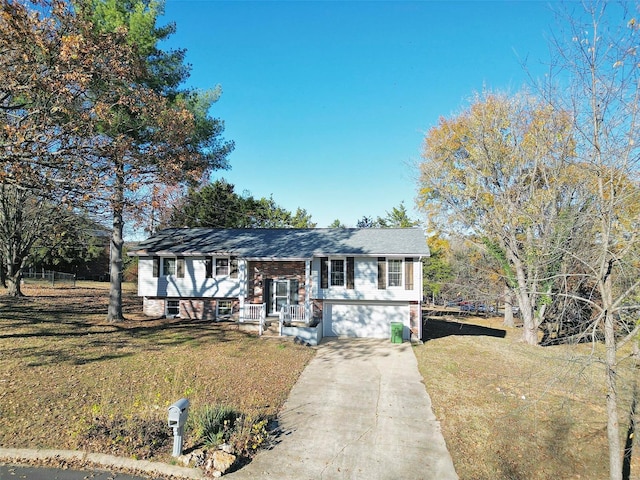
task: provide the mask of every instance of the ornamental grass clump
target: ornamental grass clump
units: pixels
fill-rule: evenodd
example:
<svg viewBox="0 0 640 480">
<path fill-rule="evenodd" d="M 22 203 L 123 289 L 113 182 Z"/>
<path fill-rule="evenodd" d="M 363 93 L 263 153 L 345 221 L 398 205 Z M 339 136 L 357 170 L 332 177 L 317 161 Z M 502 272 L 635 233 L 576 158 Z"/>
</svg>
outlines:
<svg viewBox="0 0 640 480">
<path fill-rule="evenodd" d="M 211 447 L 219 445 L 227 441 L 234 427 L 236 420 L 240 415 L 234 408 L 223 405 L 205 405 L 204 407 L 196 411 L 192 417 L 192 423 L 191 428 L 194 436 L 194 440 L 202 442 L 206 446 Z"/>
<path fill-rule="evenodd" d="M 230 452 L 239 457 L 246 459 L 252 458 L 259 449 L 270 447 L 273 436 L 268 430 L 269 419 L 263 415 L 254 416 L 241 413 L 231 407 L 220 405 L 206 405 L 190 416 L 189 425 L 195 444 L 199 443 L 207 447 L 216 447 L 225 443 L 229 448 Z"/>
</svg>

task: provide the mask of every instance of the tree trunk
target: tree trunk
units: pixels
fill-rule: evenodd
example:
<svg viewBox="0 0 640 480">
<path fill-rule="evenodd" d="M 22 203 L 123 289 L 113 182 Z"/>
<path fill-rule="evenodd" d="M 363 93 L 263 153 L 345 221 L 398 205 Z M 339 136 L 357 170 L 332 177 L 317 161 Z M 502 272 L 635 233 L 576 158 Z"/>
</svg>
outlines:
<svg viewBox="0 0 640 480">
<path fill-rule="evenodd" d="M 620 428 L 618 411 L 617 384 L 617 348 L 615 334 L 615 320 L 613 312 L 613 297 L 611 272 L 613 260 L 609 260 L 606 271 L 600 284 L 600 289 L 602 297 L 602 304 L 604 311 L 605 359 L 607 395 L 606 399 L 607 417 L 607 435 L 609 447 L 610 480 L 622 480 L 622 473 L 623 465 L 621 453 Z"/>
<path fill-rule="evenodd" d="M 616 369 L 617 365 L 616 356 L 615 333 L 613 322 L 613 316 L 608 310 L 605 314 L 605 338 L 606 354 L 605 358 L 606 366 L 606 376 L 607 396 L 606 400 L 607 412 L 607 436 L 609 444 L 609 448 L 610 480 L 622 480 L 622 464 L 618 410 L 616 376 Z"/>
<path fill-rule="evenodd" d="M 7 281 L 8 295 L 14 297 L 19 297 L 24 296 L 21 290 L 22 274 L 22 270 L 23 269 L 19 268 L 14 272 L 10 266 L 6 278 Z"/>
<path fill-rule="evenodd" d="M 505 285 L 504 292 L 503 297 L 504 295 L 504 320 L 503 325 L 507 327 L 515 327 L 513 312 L 513 298 L 511 290 L 508 285 Z"/>
<path fill-rule="evenodd" d="M 123 229 L 124 183 L 124 173 L 121 162 L 116 162 L 116 169 L 115 196 L 112 203 L 113 211 L 113 227 L 110 242 L 110 290 L 107 321 L 112 322 L 119 322 L 124 320 L 122 305 L 122 270 L 123 262 L 122 258 L 123 248 Z"/>
</svg>

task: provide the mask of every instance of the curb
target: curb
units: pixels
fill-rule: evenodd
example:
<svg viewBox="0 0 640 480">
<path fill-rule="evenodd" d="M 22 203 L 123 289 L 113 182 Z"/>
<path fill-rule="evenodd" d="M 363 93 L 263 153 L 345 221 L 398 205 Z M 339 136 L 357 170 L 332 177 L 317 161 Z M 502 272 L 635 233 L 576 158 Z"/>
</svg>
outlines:
<svg viewBox="0 0 640 480">
<path fill-rule="evenodd" d="M 107 469 L 111 468 L 143 473 L 166 475 L 172 477 L 200 480 L 204 478 L 203 473 L 198 469 L 190 468 L 143 460 L 137 460 L 104 454 L 66 450 L 26 449 L 0 448 L 0 460 L 14 462 L 39 462 L 51 460 L 74 461 L 98 466 Z"/>
</svg>

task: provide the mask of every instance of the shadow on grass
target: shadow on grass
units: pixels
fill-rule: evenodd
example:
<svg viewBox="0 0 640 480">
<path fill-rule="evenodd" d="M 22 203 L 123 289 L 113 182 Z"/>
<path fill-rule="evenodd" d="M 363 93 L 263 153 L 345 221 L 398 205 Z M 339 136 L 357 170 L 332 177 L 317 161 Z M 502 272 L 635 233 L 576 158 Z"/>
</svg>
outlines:
<svg viewBox="0 0 640 480">
<path fill-rule="evenodd" d="M 162 348 L 186 344 L 196 346 L 208 343 L 232 342 L 257 336 L 240 330 L 234 323 L 183 319 L 133 319 L 118 323 L 110 323 L 105 320 L 106 312 L 105 291 L 84 289 L 56 297 L 49 296 L 11 297 L 0 297 L 0 350 L 6 355 L 24 360 L 28 366 L 39 366 L 55 363 L 78 365 L 94 362 L 127 357 L 144 352 L 158 351 Z M 133 316 L 140 318 L 141 302 L 134 294 L 124 296 L 124 303 Z M 239 348 L 251 348 L 240 341 Z"/>
<path fill-rule="evenodd" d="M 426 322 L 423 331 L 423 341 L 427 341 L 452 336 L 487 336 L 499 338 L 505 338 L 507 334 L 505 330 L 458 322 L 447 320 L 440 320 L 429 318 Z"/>
</svg>

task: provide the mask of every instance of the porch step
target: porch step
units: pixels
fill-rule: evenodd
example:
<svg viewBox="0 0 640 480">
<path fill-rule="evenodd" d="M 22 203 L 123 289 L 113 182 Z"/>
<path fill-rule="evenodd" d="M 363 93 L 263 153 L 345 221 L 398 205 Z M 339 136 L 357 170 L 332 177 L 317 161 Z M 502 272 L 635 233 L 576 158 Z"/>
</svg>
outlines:
<svg viewBox="0 0 640 480">
<path fill-rule="evenodd" d="M 276 321 L 268 323 L 265 327 L 263 334 L 265 336 L 279 336 L 279 322 Z"/>
</svg>

